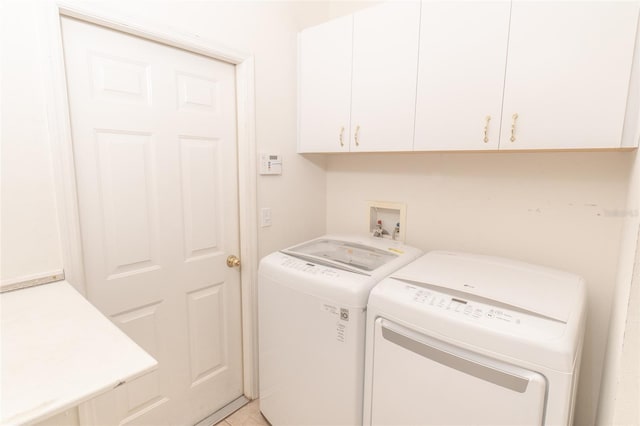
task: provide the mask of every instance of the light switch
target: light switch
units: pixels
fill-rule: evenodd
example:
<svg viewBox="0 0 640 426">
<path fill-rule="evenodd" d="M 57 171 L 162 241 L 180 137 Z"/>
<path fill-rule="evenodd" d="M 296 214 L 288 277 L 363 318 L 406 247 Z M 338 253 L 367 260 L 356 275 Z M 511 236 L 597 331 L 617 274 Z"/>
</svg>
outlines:
<svg viewBox="0 0 640 426">
<path fill-rule="evenodd" d="M 272 225 L 272 220 L 271 209 L 269 208 L 263 208 L 261 209 L 260 222 L 260 226 L 263 227 L 268 227 Z"/>
</svg>

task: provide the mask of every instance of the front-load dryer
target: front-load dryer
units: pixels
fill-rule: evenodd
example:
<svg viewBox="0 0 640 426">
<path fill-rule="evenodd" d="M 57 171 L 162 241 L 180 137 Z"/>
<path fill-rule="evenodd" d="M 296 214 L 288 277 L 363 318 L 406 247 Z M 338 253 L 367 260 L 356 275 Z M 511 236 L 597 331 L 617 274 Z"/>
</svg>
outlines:
<svg viewBox="0 0 640 426">
<path fill-rule="evenodd" d="M 259 368 L 260 410 L 273 426 L 288 425 L 361 425 L 364 367 L 365 311 L 370 289 L 383 278 L 421 255 L 421 251 L 393 240 L 369 237 L 325 236 L 266 256 L 260 261 L 258 284 L 259 316 Z"/>
<path fill-rule="evenodd" d="M 571 425 L 578 377 L 585 320 L 585 286 L 582 278 L 569 273 L 501 258 L 448 252 L 430 252 L 381 282 L 371 292 L 368 308 L 364 412 L 364 425 Z"/>
</svg>

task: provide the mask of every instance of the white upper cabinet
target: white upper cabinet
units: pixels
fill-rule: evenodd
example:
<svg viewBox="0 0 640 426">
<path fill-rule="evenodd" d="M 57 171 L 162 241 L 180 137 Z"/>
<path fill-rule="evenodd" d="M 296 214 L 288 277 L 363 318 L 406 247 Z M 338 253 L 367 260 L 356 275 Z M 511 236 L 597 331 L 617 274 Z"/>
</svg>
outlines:
<svg viewBox="0 0 640 426">
<path fill-rule="evenodd" d="M 303 31 L 299 37 L 299 63 L 298 152 L 349 152 L 350 124 L 351 82 L 353 17 L 350 15 Z"/>
<path fill-rule="evenodd" d="M 424 1 L 422 5 L 420 31 L 419 63 L 414 150 L 498 150 L 503 88 L 509 26 L 510 0 L 498 1 Z"/>
<path fill-rule="evenodd" d="M 512 6 L 500 149 L 565 149 L 588 148 L 619 148 L 621 144 L 638 21 L 638 1 L 577 1 L 547 2 L 514 0 Z"/>
<path fill-rule="evenodd" d="M 354 14 L 352 102 L 351 113 L 351 151 L 361 152 L 382 151 L 406 151 L 412 149 L 415 117 L 416 83 L 418 60 L 418 48 L 420 9 L 420 1 L 401 1 L 384 3 L 364 10 Z"/>
<path fill-rule="evenodd" d="M 640 101 L 640 46 L 636 46 L 640 0 L 533 1 L 529 0 L 423 0 L 421 5 L 418 1 L 390 1 L 302 32 L 300 46 L 299 152 L 331 152 L 500 150 L 604 149 L 637 147 Z"/>
<path fill-rule="evenodd" d="M 406 151 L 412 149 L 414 128 L 420 6 L 420 1 L 401 1 L 384 3 L 303 31 L 299 39 L 299 129 L 298 152 L 385 151 Z"/>
</svg>

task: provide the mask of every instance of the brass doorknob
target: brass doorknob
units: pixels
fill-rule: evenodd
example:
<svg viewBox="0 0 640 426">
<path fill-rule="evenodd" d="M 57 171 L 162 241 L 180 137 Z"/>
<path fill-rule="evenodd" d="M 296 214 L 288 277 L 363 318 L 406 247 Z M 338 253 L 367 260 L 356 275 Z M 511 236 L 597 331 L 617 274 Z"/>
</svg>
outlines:
<svg viewBox="0 0 640 426">
<path fill-rule="evenodd" d="M 240 259 L 237 256 L 233 255 L 229 255 L 226 260 L 226 262 L 227 266 L 231 268 L 234 267 L 240 267 L 241 261 L 240 263 Z"/>
</svg>

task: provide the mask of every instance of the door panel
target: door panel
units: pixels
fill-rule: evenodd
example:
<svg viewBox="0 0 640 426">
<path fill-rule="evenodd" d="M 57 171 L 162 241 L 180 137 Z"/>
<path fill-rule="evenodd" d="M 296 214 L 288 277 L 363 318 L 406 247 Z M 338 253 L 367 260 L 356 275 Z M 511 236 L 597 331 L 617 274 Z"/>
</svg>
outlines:
<svg viewBox="0 0 640 426">
<path fill-rule="evenodd" d="M 215 80 L 209 79 L 203 76 L 196 76 L 183 73 L 177 73 L 178 85 L 179 110 L 186 111 L 199 111 L 217 113 L 219 114 L 220 107 L 219 100 L 219 85 Z"/>
<path fill-rule="evenodd" d="M 151 157 L 154 150 L 151 134 L 107 131 L 96 131 L 99 182 L 98 187 L 101 194 L 102 212 L 106 244 L 106 258 L 109 275 L 106 279 L 116 279 L 124 274 L 142 273 L 154 269 L 158 269 L 157 216 L 155 194 L 156 178 L 155 163 Z"/>
<path fill-rule="evenodd" d="M 224 307 L 224 288 L 219 284 L 189 294 L 188 300 L 190 353 L 191 377 L 192 385 L 198 383 L 208 376 L 217 372 L 226 365 L 226 355 L 223 344 L 224 340 L 224 319 L 222 315 Z"/>
<path fill-rule="evenodd" d="M 238 236 L 235 79 L 232 65 L 73 19 L 62 18 L 80 217 L 88 299 L 159 362 L 159 369 L 90 402 L 87 406 L 95 424 L 194 424 L 242 394 L 239 270 L 226 268 L 226 257 L 239 251 Z"/>
<path fill-rule="evenodd" d="M 143 62 L 129 60 L 122 58 L 99 54 L 95 52 L 89 52 L 88 58 L 90 66 L 92 79 L 92 86 L 94 94 L 99 100 L 111 100 L 143 104 L 149 103 L 149 91 L 148 93 L 149 82 L 147 74 L 147 64 Z"/>
<path fill-rule="evenodd" d="M 212 255 L 218 248 L 218 236 L 220 232 L 220 219 L 217 215 L 217 207 L 216 203 L 219 191 L 216 185 L 217 181 L 215 171 L 220 169 L 219 164 L 219 156 L 218 141 L 214 139 L 199 139 L 191 137 L 180 137 L 181 151 L 181 161 L 184 227 L 185 260 L 193 260 L 199 256 Z"/>
<path fill-rule="evenodd" d="M 373 425 L 417 425 L 421 424 L 454 425 L 468 424 L 483 425 L 526 425 L 543 424 L 547 383 L 541 374 L 477 354 L 418 333 L 378 317 L 374 327 L 374 351 L 371 399 L 367 406 L 371 407 L 370 418 Z"/>
</svg>

